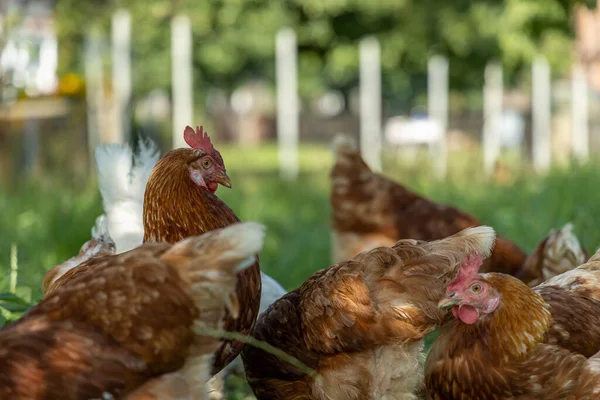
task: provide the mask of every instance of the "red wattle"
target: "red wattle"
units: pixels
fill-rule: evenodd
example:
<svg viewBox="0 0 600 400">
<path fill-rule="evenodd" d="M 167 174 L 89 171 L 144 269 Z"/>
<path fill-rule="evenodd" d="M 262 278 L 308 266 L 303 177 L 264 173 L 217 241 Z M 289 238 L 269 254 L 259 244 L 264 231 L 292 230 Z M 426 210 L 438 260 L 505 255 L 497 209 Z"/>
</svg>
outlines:
<svg viewBox="0 0 600 400">
<path fill-rule="evenodd" d="M 479 313 L 478 312 L 474 307 L 467 305 L 461 305 L 458 309 L 458 315 L 461 321 L 467 324 L 473 324 L 477 321 L 479 317 Z"/>
</svg>

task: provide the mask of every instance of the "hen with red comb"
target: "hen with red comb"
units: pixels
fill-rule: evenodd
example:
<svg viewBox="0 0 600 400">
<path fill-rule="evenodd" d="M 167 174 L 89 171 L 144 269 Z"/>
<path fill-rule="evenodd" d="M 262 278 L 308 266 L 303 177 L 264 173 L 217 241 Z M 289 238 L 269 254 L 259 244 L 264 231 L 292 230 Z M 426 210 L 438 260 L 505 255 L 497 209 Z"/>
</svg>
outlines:
<svg viewBox="0 0 600 400">
<path fill-rule="evenodd" d="M 213 146 L 210 138 L 207 132 L 203 128 L 203 126 L 197 126 L 195 131 L 191 126 L 186 126 L 184 133 L 184 140 L 191 148 L 198 149 L 202 150 L 204 153 L 212 155 L 215 160 L 220 166 L 224 167 L 224 163 L 222 158 L 220 154 Z"/>
<path fill-rule="evenodd" d="M 215 194 L 219 184 L 231 188 L 231 181 L 227 175 L 224 163 L 219 152 L 215 149 L 207 132 L 200 126 L 195 130 L 188 125 L 183 132 L 185 141 L 192 148 L 179 148 L 166 153 L 156 164 L 148 180 L 144 196 L 144 242 L 150 241 L 174 243 L 191 236 L 199 235 L 212 230 L 225 227 L 240 221 L 233 211 L 221 200 Z M 236 294 L 240 305 L 240 315 L 236 320 L 227 312 L 224 318 L 224 330 L 237 332 L 247 335 L 252 331 L 258 314 L 261 294 L 261 282 L 259 265 L 257 260 L 250 268 L 237 274 Z M 216 373 L 235 358 L 244 346 L 239 342 L 223 341 L 215 356 L 212 373 Z"/>
</svg>

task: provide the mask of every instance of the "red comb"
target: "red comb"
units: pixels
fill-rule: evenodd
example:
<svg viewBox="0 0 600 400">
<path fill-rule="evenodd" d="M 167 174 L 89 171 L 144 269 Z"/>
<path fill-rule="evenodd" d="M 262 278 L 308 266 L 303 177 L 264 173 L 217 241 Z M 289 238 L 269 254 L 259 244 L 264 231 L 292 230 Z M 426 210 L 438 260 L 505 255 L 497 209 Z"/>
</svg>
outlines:
<svg viewBox="0 0 600 400">
<path fill-rule="evenodd" d="M 452 289 L 460 286 L 474 277 L 477 273 L 483 262 L 483 258 L 479 253 L 473 252 L 467 256 L 464 262 L 459 265 L 459 269 L 457 275 L 449 286 L 447 290 L 454 290 Z"/>
<path fill-rule="evenodd" d="M 196 132 L 191 126 L 186 126 L 184 133 L 184 140 L 190 147 L 204 150 L 205 152 L 210 154 L 215 150 L 206 131 L 204 131 L 202 126 L 196 127 Z"/>
</svg>

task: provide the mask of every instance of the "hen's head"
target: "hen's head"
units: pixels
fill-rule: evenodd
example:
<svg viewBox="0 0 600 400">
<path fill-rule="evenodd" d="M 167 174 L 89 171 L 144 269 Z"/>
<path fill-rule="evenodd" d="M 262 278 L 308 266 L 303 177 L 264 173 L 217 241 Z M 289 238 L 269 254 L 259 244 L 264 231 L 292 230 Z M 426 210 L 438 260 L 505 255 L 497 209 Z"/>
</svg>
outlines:
<svg viewBox="0 0 600 400">
<path fill-rule="evenodd" d="M 438 307 L 443 309 L 447 308 L 451 308 L 453 315 L 464 323 L 469 324 L 473 324 L 493 313 L 500 303 L 500 293 L 491 283 L 486 280 L 484 275 L 478 273 L 479 267 L 482 265 L 483 259 L 480 255 L 473 253 L 459 266 L 459 270 L 457 275 L 447 289 L 445 297 L 440 301 Z"/>
<path fill-rule="evenodd" d="M 188 164 L 188 168 L 191 180 L 200 187 L 206 188 L 213 193 L 217 190 L 219 183 L 231 189 L 231 181 L 227 175 L 223 160 L 219 152 L 213 146 L 207 132 L 203 131 L 203 127 L 196 127 L 195 131 L 191 126 L 186 126 L 184 133 L 184 139 L 189 146 L 194 149 L 193 156 Z"/>
<path fill-rule="evenodd" d="M 179 172 L 184 171 L 188 175 L 190 180 L 197 186 L 208 190 L 212 193 L 216 192 L 219 184 L 231 188 L 231 182 L 226 172 L 223 160 L 219 152 L 213 146 L 207 133 L 201 127 L 197 127 L 195 131 L 192 127 L 186 126 L 184 133 L 184 139 L 191 149 L 177 149 L 167 153 L 157 165 L 169 164 L 169 169 L 177 169 L 169 177 L 174 178 Z"/>
</svg>

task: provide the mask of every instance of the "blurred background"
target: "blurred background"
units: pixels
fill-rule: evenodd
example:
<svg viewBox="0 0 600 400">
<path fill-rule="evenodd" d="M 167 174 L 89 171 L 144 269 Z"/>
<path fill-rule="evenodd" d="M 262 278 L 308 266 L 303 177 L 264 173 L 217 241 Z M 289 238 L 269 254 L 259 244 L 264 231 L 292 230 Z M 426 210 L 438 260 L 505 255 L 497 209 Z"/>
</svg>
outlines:
<svg viewBox="0 0 600 400">
<path fill-rule="evenodd" d="M 289 289 L 295 288 L 315 270 L 329 266 L 329 170 L 333 162 L 328 143 L 340 131 L 359 138 L 364 157 L 371 166 L 432 199 L 463 208 L 529 250 L 552 228 L 571 221 L 584 245 L 592 252 L 600 243 L 596 206 L 600 203 L 598 167 L 600 144 L 600 16 L 595 0 L 370 0 L 128 0 L 0 0 L 0 270 L 0 290 L 13 290 L 32 302 L 40 299 L 40 283 L 45 270 L 75 254 L 90 235 L 90 229 L 102 209 L 92 149 L 101 144 L 115 142 L 135 144 L 138 135 L 152 138 L 164 152 L 183 145 L 182 134 L 185 125 L 204 125 L 224 159 L 234 187 L 217 193 L 243 219 L 265 222 L 269 230 L 261 267 Z"/>
</svg>

